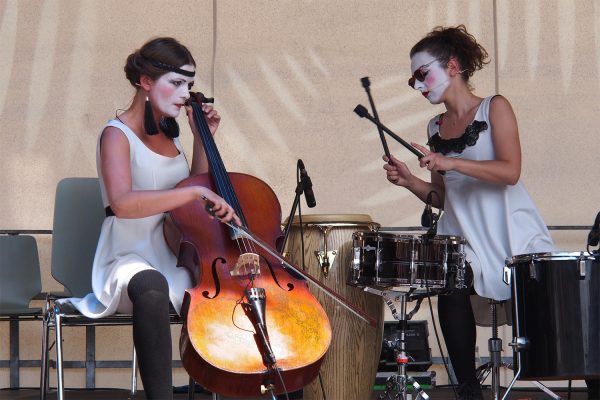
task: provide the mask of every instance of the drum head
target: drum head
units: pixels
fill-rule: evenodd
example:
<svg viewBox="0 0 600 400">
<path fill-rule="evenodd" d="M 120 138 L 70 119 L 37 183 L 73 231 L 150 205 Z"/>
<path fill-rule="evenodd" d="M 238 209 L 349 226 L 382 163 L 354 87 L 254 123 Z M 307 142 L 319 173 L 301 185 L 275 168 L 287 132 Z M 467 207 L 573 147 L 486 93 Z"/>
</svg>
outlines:
<svg viewBox="0 0 600 400">
<path fill-rule="evenodd" d="M 311 214 L 302 216 L 302 224 L 305 225 L 332 226 L 365 226 L 372 230 L 376 230 L 380 227 L 380 223 L 373 222 L 369 215 L 361 214 Z M 292 225 L 297 227 L 300 223 L 298 215 L 293 217 Z M 287 224 L 289 220 L 287 217 L 283 223 Z"/>
</svg>

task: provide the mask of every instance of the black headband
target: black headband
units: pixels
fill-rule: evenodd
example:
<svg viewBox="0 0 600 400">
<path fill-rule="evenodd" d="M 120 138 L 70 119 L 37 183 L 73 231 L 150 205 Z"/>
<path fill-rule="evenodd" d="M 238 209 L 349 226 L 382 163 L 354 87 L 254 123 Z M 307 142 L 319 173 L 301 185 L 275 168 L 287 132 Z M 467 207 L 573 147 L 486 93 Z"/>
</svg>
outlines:
<svg viewBox="0 0 600 400">
<path fill-rule="evenodd" d="M 184 70 L 180 68 L 167 64 L 157 61 L 153 61 L 153 60 L 149 62 L 157 68 L 173 72 L 189 77 L 194 77 L 196 72 Z"/>
</svg>

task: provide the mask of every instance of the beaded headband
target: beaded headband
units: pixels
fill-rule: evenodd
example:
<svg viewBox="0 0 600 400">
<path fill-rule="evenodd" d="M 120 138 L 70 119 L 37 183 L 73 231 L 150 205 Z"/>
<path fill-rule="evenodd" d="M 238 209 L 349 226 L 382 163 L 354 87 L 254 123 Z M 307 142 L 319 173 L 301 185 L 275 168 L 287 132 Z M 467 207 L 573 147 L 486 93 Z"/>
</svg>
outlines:
<svg viewBox="0 0 600 400">
<path fill-rule="evenodd" d="M 180 68 L 167 64 L 157 61 L 152 60 L 150 63 L 157 68 L 173 72 L 189 77 L 194 77 L 196 72 L 184 70 Z"/>
</svg>

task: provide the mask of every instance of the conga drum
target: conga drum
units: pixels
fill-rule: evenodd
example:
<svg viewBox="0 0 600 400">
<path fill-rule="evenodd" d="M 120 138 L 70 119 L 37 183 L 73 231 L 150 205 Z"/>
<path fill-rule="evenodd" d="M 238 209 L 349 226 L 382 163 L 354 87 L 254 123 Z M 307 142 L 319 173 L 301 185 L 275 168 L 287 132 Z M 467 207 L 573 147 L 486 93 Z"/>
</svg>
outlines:
<svg viewBox="0 0 600 400">
<path fill-rule="evenodd" d="M 353 247 L 352 234 L 358 230 L 375 230 L 380 226 L 367 215 L 339 215 L 306 215 L 301 218 L 304 234 L 304 258 L 306 271 L 337 293 L 378 321 L 377 328 L 370 326 L 320 290 L 311 287 L 312 292 L 322 305 L 331 321 L 333 336 L 329 350 L 321 367 L 321 377 L 327 399 L 370 399 L 373 388 L 380 358 L 384 319 L 382 298 L 347 284 L 353 257 Z M 302 268 L 300 221 L 295 217 L 291 226 L 285 253 L 289 259 Z M 304 388 L 303 399 L 323 399 L 320 381 L 317 379 Z"/>
</svg>

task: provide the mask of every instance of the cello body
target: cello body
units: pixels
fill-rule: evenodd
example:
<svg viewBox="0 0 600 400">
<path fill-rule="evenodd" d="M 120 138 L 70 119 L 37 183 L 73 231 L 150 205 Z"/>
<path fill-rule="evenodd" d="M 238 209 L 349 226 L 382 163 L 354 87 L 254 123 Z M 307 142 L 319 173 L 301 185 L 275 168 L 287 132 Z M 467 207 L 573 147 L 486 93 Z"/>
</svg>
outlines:
<svg viewBox="0 0 600 400">
<path fill-rule="evenodd" d="M 210 217 L 200 202 L 195 202 L 171 211 L 165 224 L 165 236 L 170 247 L 178 257 L 178 265 L 188 267 L 195 277 L 196 286 L 186 291 L 182 308 L 183 325 L 180 341 L 180 350 L 183 366 L 194 380 L 212 392 L 227 396 L 259 396 L 263 386 L 271 385 L 275 394 L 298 390 L 314 380 L 331 342 L 331 327 L 326 313 L 310 292 L 305 281 L 290 273 L 272 256 L 243 242 L 233 240 L 226 225 Z M 276 196 L 267 184 L 253 176 L 229 172 L 228 176 L 244 216 L 246 225 L 261 239 L 275 247 L 275 241 L 281 237 L 281 209 Z M 276 369 L 270 367 L 264 356 L 264 347 L 255 325 L 255 319 L 244 300 L 244 290 L 250 287 L 265 288 L 266 308 L 265 318 L 268 337 L 276 362 Z M 239 262 L 241 253 L 254 253 L 259 273 L 233 276 L 231 273 Z M 213 176 L 204 174 L 181 181 L 177 186 L 200 185 L 217 191 Z"/>
</svg>

